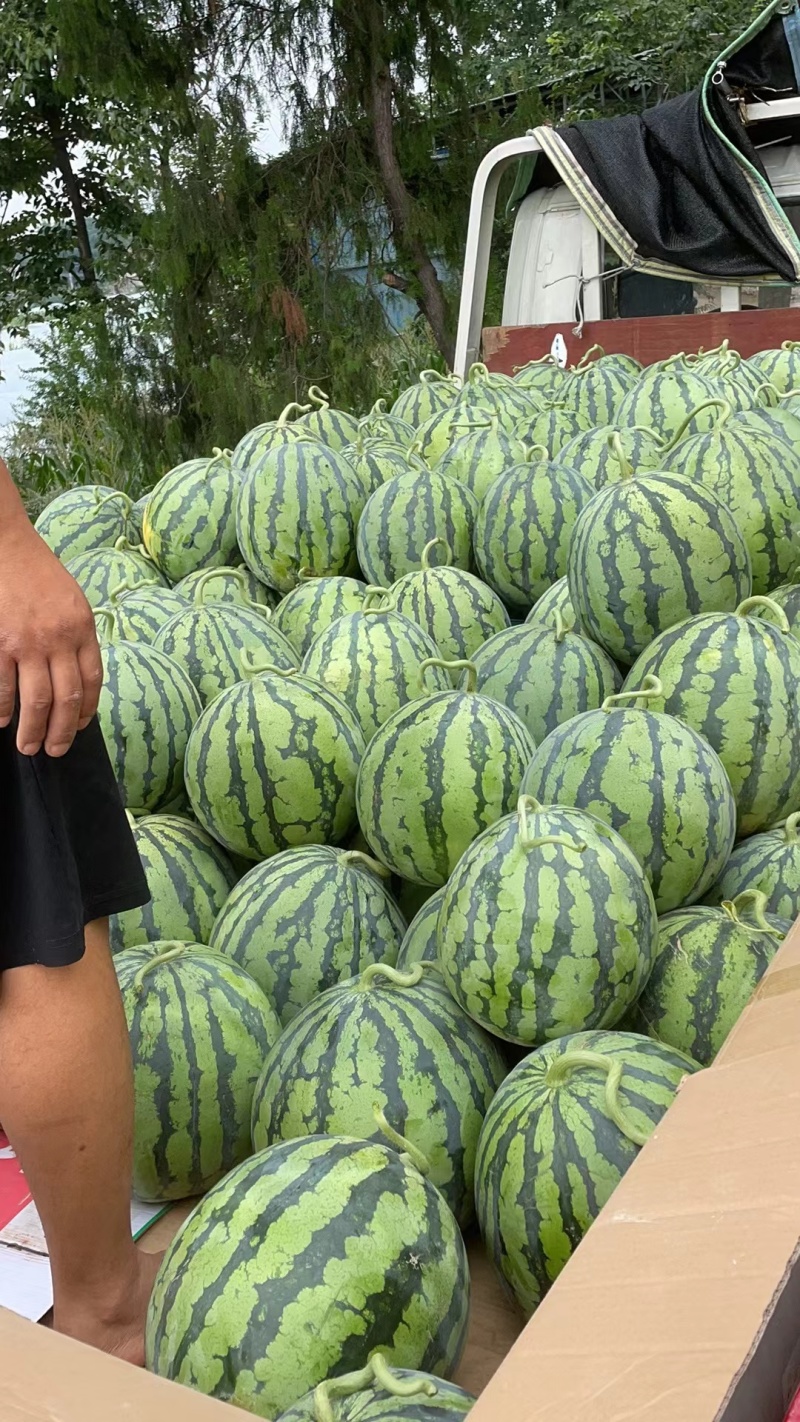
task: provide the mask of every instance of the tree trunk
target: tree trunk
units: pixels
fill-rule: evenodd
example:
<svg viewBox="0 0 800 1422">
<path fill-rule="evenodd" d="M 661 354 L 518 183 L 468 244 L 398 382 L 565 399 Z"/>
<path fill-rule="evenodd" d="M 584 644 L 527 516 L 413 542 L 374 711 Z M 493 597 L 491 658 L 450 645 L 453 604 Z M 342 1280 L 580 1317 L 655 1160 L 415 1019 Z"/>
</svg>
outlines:
<svg viewBox="0 0 800 1422">
<path fill-rule="evenodd" d="M 369 0 L 370 24 L 370 97 L 373 138 L 398 256 L 406 256 L 412 264 L 420 289 L 417 304 L 429 322 L 435 341 L 448 366 L 452 367 L 454 356 L 454 340 L 443 289 L 427 248 L 417 229 L 413 200 L 405 183 L 395 148 L 391 74 L 387 57 L 381 0 Z"/>
<path fill-rule="evenodd" d="M 73 216 L 81 271 L 85 287 L 96 291 L 97 281 L 81 187 L 73 168 L 70 155 L 58 114 L 53 110 L 46 110 L 45 117 L 52 145 L 55 162 L 60 174 Z"/>
</svg>

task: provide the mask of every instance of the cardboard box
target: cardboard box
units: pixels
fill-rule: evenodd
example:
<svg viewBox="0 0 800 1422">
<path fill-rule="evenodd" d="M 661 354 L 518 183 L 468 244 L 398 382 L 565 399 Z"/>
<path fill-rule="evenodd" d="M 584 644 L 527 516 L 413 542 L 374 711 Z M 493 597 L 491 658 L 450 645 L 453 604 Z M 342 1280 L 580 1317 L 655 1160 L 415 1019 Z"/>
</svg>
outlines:
<svg viewBox="0 0 800 1422">
<path fill-rule="evenodd" d="M 471 1249 L 474 1297 L 469 1343 L 457 1381 L 481 1394 L 470 1422 L 783 1422 L 800 1378 L 800 920 L 781 949 L 711 1070 L 687 1079 L 673 1105 L 527 1327 L 506 1301 L 476 1243 Z M 1 1422 L 231 1422 L 232 1409 L 135 1370 L 7 1313 L 0 1313 Z M 153 1227 L 147 1246 L 160 1249 L 181 1218 L 177 1210 Z"/>
</svg>

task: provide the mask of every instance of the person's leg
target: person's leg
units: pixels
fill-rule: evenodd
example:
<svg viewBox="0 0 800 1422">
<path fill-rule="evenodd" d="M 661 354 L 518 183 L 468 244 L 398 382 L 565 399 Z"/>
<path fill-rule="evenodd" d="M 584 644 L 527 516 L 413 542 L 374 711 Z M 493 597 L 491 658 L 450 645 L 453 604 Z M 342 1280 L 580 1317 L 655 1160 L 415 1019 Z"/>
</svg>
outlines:
<svg viewBox="0 0 800 1422">
<path fill-rule="evenodd" d="M 83 959 L 64 967 L 19 966 L 0 975 L 0 1119 L 24 1171 L 45 1230 L 53 1275 L 55 1328 L 141 1365 L 144 1359 L 144 1316 L 159 1258 L 139 1252 L 130 1236 L 130 1197 L 133 1119 L 132 1071 L 126 1023 L 109 948 L 106 920 L 88 925 Z"/>
</svg>

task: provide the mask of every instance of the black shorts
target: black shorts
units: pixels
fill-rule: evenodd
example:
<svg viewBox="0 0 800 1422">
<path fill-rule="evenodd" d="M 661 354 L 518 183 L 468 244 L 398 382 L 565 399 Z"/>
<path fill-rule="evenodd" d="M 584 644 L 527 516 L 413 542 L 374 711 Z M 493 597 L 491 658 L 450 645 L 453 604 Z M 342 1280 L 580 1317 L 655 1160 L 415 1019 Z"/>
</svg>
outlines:
<svg viewBox="0 0 800 1422">
<path fill-rule="evenodd" d="M 64 966 L 80 959 L 84 951 L 84 926 L 93 920 L 145 904 L 150 895 L 97 719 L 78 735 L 66 756 L 54 760 L 42 751 L 30 758 L 16 751 L 16 716 L 9 727 L 0 730 L 0 970 L 26 965 Z"/>
</svg>

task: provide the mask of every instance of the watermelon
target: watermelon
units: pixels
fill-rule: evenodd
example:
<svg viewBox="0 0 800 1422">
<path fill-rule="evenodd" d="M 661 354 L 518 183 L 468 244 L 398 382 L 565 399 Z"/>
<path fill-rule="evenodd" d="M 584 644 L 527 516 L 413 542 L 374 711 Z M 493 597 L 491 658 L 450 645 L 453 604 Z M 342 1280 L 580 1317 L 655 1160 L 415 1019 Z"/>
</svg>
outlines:
<svg viewBox="0 0 800 1422">
<path fill-rule="evenodd" d="M 616 424 L 648 428 L 665 442 L 673 441 L 682 432 L 706 431 L 713 428 L 717 411 L 716 406 L 709 405 L 718 393 L 713 382 L 683 366 L 676 359 L 663 365 L 651 367 L 641 376 L 632 390 L 622 399 L 615 413 Z"/>
<path fill-rule="evenodd" d="M 768 603 L 776 605 L 785 616 L 790 631 L 795 638 L 800 640 L 800 583 L 788 583 L 769 591 Z M 783 620 L 769 607 L 765 607 L 760 610 L 759 615 L 783 627 Z"/>
<path fill-rule="evenodd" d="M 422 905 L 410 923 L 400 945 L 396 965 L 399 971 L 406 972 L 419 963 L 437 964 L 437 932 L 438 916 L 445 890 L 444 886 L 434 892 Z"/>
<path fill-rule="evenodd" d="M 466 848 L 481 830 L 491 824 L 515 804 L 523 771 L 534 748 L 525 727 L 510 710 L 476 693 L 474 667 L 465 690 L 433 694 L 408 703 L 386 721 L 369 744 L 360 767 L 357 788 L 358 817 L 363 833 L 378 859 L 406 880 L 438 887 L 446 881 Z M 470 671 L 470 664 L 449 663 L 450 669 Z"/>
<path fill-rule="evenodd" d="M 248 871 L 230 895 L 214 925 L 210 944 L 234 960 L 254 978 L 270 1001 L 284 1027 L 319 994 L 377 962 L 394 964 L 405 930 L 405 922 L 382 877 L 387 872 L 361 851 L 336 849 L 326 846 L 310 846 L 286 851 Z"/>
<path fill-rule="evenodd" d="M 531 461 L 517 466 L 498 477 L 490 487 L 480 507 L 474 533 L 475 556 L 481 575 L 510 608 L 526 612 L 550 585 L 566 573 L 567 553 L 575 522 L 592 495 L 592 486 L 580 473 L 540 458 L 534 449 Z"/>
<path fill-rule="evenodd" d="M 410 425 L 416 430 L 436 413 L 452 405 L 458 393 L 459 385 L 452 376 L 443 375 L 433 370 L 423 370 L 417 383 L 409 387 L 398 396 L 391 408 L 391 417 L 402 420 Z"/>
<path fill-rule="evenodd" d="M 204 604 L 220 603 L 246 607 L 254 611 L 260 611 L 262 616 L 266 616 L 279 599 L 276 591 L 259 581 L 249 569 L 237 566 L 198 570 L 181 580 L 173 590 L 181 595 L 186 601 L 193 603 L 201 599 Z"/>
<path fill-rule="evenodd" d="M 443 539 L 433 540 L 422 549 L 421 570 L 408 573 L 393 584 L 389 594 L 396 611 L 419 625 L 430 637 L 446 660 L 469 658 L 489 637 L 509 626 L 509 617 L 501 600 L 484 582 L 466 570 L 449 566 L 450 548 Z M 446 565 L 431 566 L 432 551 L 438 546 L 438 556 Z"/>
<path fill-rule="evenodd" d="M 629 666 L 659 633 L 699 613 L 732 611 L 752 592 L 751 562 L 746 542 L 732 513 L 713 493 L 681 475 L 663 472 L 637 475 L 628 467 L 625 478 L 596 492 L 576 521 L 566 566 L 571 599 L 583 628 L 617 661 Z"/>
<path fill-rule="evenodd" d="M 363 479 L 340 454 L 313 439 L 298 439 L 271 449 L 242 476 L 237 509 L 238 542 L 246 564 L 257 577 L 285 594 L 295 586 L 303 569 L 320 576 L 355 572 L 355 529 L 369 493 Z"/>
<path fill-rule="evenodd" d="M 550 458 L 555 459 L 566 445 L 591 427 L 585 416 L 565 407 L 559 403 L 554 404 L 534 415 L 533 419 L 522 420 L 516 427 L 515 434 L 532 446 L 539 447 Z"/>
<path fill-rule="evenodd" d="M 112 952 L 158 940 L 208 943 L 215 921 L 237 880 L 237 872 L 226 854 L 198 824 L 182 818 L 164 813 L 141 818 L 132 824 L 133 835 L 152 898 L 147 905 L 110 916 L 109 925 Z"/>
<path fill-rule="evenodd" d="M 383 439 L 365 437 L 360 430 L 356 440 L 343 448 L 342 455 L 361 477 L 367 489 L 370 493 L 389 479 L 408 470 L 411 465 L 417 464 L 420 469 L 425 467 L 421 461 L 416 461 L 407 449 Z"/>
<path fill-rule="evenodd" d="M 528 1047 L 578 1030 L 616 1025 L 636 1000 L 652 968 L 657 940 L 657 918 L 653 896 L 637 858 L 619 834 L 590 815 L 557 806 L 543 808 L 537 801 L 521 796 L 517 810 L 488 828 L 467 848 L 447 883 L 437 923 L 438 961 L 444 981 L 457 1002 L 475 1021 L 502 1039 Z"/>
<path fill-rule="evenodd" d="M 476 428 L 482 428 L 487 415 L 486 408 L 471 408 L 456 401 L 453 405 L 434 414 L 418 430 L 409 452 L 431 469 L 435 468 L 451 444 L 462 435 Z"/>
<path fill-rule="evenodd" d="M 114 958 L 128 1026 L 133 1060 L 135 1104 L 133 1190 L 140 1199 L 151 1201 L 179 1200 L 204 1193 L 250 1153 L 250 1119 L 254 1089 L 264 1058 L 281 1031 L 275 1015 L 259 988 L 245 972 L 217 952 L 198 944 L 159 942 L 126 949 Z"/>
<path fill-rule="evenodd" d="M 613 368 L 633 377 L 638 380 L 642 376 L 643 367 L 637 359 L 626 353 L 620 352 L 614 352 L 606 353 L 601 346 L 597 345 L 588 350 L 575 368 L 580 371 L 591 359 L 597 365 Z"/>
<path fill-rule="evenodd" d="M 472 533 L 478 506 L 474 497 L 464 485 L 436 471 L 422 473 L 412 470 L 389 480 L 369 496 L 358 524 L 357 543 L 358 561 L 368 579 L 374 584 L 386 587 L 404 574 L 421 567 L 423 550 L 436 542 L 445 541 L 455 565 L 466 569 L 470 567 Z"/>
<path fill-rule="evenodd" d="M 359 579 L 344 577 L 319 577 L 302 573 L 297 586 L 281 600 L 271 620 L 271 625 L 285 636 L 294 648 L 301 661 L 317 637 L 341 617 L 362 607 L 367 593 L 367 585 Z"/>
<path fill-rule="evenodd" d="M 254 1095 L 252 1134 L 255 1149 L 306 1135 L 347 1135 L 380 1141 L 386 1123 L 405 1140 L 409 1152 L 420 1152 L 429 1168 L 428 1178 L 438 1187 L 463 1229 L 474 1217 L 474 1162 L 481 1125 L 490 1102 L 507 1071 L 499 1048 L 456 1004 L 438 980 L 422 981 L 424 968 L 419 963 L 405 975 L 383 964 L 373 964 L 359 976 L 333 987 L 311 1002 L 291 1023 L 267 1058 Z"/>
<path fill-rule="evenodd" d="M 475 425 L 452 442 L 435 466 L 437 471 L 464 483 L 480 504 L 493 480 L 506 470 L 526 461 L 527 447 L 522 440 L 501 428 L 496 415 L 490 415 L 486 420 L 476 421 Z"/>
<path fill-rule="evenodd" d="M 614 662 L 597 646 L 565 625 L 561 614 L 556 610 L 551 627 L 518 625 L 495 634 L 474 655 L 478 691 L 512 709 L 527 728 L 536 746 L 558 725 L 585 711 L 599 708 L 605 699 L 620 689 L 622 678 Z"/>
<path fill-rule="evenodd" d="M 462 1417 L 473 1407 L 475 1399 L 461 1388 L 428 1374 L 406 1369 L 388 1369 L 381 1354 L 374 1354 L 364 1369 L 321 1384 L 281 1415 L 277 1422 L 447 1422 L 447 1418 Z"/>
<path fill-rule="evenodd" d="M 559 451 L 555 462 L 575 469 L 599 489 L 608 483 L 615 483 L 624 477 L 628 465 L 640 472 L 664 468 L 666 457 L 663 443 L 648 430 L 636 427 L 618 427 L 611 424 L 580 433 Z"/>
<path fill-rule="evenodd" d="M 662 707 L 662 686 L 652 676 L 641 688 L 638 701 L 627 693 L 608 697 L 599 710 L 588 711 L 556 728 L 540 745 L 526 771 L 522 789 L 545 803 L 576 807 L 599 817 L 620 833 L 642 865 L 652 887 L 659 914 L 697 900 L 712 886 L 728 859 L 736 832 L 736 808 L 729 780 L 721 760 L 701 734 L 679 720 L 647 708 Z"/>
<path fill-rule="evenodd" d="M 497 372 L 489 372 L 485 365 L 479 362 L 472 365 L 457 399 L 455 409 L 469 411 L 472 416 L 481 419 L 486 412 L 493 414 L 502 429 L 512 435 L 519 422 L 530 422 L 542 407 L 542 402 L 532 390 L 523 388 L 509 377 Z"/>
<path fill-rule="evenodd" d="M 100 485 L 90 484 L 64 490 L 56 495 L 38 516 L 34 527 L 58 558 L 70 560 L 83 553 L 113 547 L 119 538 L 129 534 L 132 502 L 128 495 L 119 490 Z"/>
<path fill-rule="evenodd" d="M 192 733 L 186 753 L 186 783 L 194 813 L 202 825 L 227 849 L 248 859 L 260 859 L 301 844 L 336 842 L 347 836 L 355 820 L 355 779 L 365 745 L 359 728 L 347 705 L 325 687 L 311 679 L 273 668 L 227 689 L 205 708 Z"/>
<path fill-rule="evenodd" d="M 790 405 L 782 403 L 775 407 L 766 408 L 758 407 L 739 412 L 740 422 L 749 429 L 757 430 L 759 434 L 776 441 L 779 445 L 788 444 L 796 455 L 800 450 L 800 418 L 791 411 Z"/>
<path fill-rule="evenodd" d="M 145 584 L 166 585 L 164 579 L 155 565 L 143 552 L 129 545 L 126 538 L 120 537 L 113 548 L 93 550 L 78 554 L 66 563 L 67 570 L 81 588 L 91 607 L 95 610 L 109 604 L 115 590 L 123 584 L 133 587 Z"/>
<path fill-rule="evenodd" d="M 134 546 L 141 544 L 142 540 L 144 514 L 150 495 L 150 490 L 132 504 L 129 511 L 127 536 Z"/>
<path fill-rule="evenodd" d="M 302 425 L 296 417 L 311 412 L 312 405 L 293 402 L 285 407 L 277 420 L 265 422 L 246 433 L 232 452 L 231 463 L 240 478 L 268 452 L 297 439 L 316 439 L 313 430 L 306 425 Z"/>
<path fill-rule="evenodd" d="M 745 891 L 757 891 L 765 895 L 764 912 L 792 922 L 800 913 L 800 813 L 795 812 L 780 824 L 764 832 L 750 836 L 735 847 L 719 878 L 705 899 L 708 904 L 717 905 L 724 900 L 732 900 Z"/>
<path fill-rule="evenodd" d="M 530 361 L 519 367 L 514 367 L 513 381 L 523 388 L 540 393 L 547 398 L 556 398 L 563 390 L 569 379 L 568 373 L 559 366 L 550 354 L 541 358 Z"/>
<path fill-rule="evenodd" d="M 359 1369 L 379 1349 L 392 1365 L 450 1375 L 456 1368 L 464 1345 L 469 1311 L 469 1276 L 466 1252 L 456 1223 L 440 1193 L 404 1158 L 386 1145 L 340 1137 L 314 1136 L 274 1145 L 238 1167 L 203 1199 L 177 1233 L 162 1262 L 149 1306 L 146 1334 L 147 1366 L 156 1373 L 237 1405 L 250 1415 L 273 1419 L 324 1380 Z"/>
<path fill-rule="evenodd" d="M 386 399 L 378 398 L 366 417 L 359 422 L 359 430 L 366 430 L 371 435 L 382 440 L 389 440 L 407 449 L 413 440 L 416 432 L 414 426 L 388 411 Z"/>
<path fill-rule="evenodd" d="M 564 575 L 553 583 L 542 595 L 528 613 L 525 619 L 525 625 L 551 628 L 554 624 L 554 618 L 556 611 L 560 614 L 563 624 L 581 635 L 586 635 L 579 625 L 571 602 L 567 577 Z"/>
<path fill-rule="evenodd" d="M 667 711 L 705 738 L 718 754 L 728 774 L 736 801 L 739 835 L 751 834 L 788 815 L 800 801 L 800 709 L 796 692 L 800 681 L 800 645 L 788 633 L 788 622 L 776 627 L 753 614 L 766 600 L 751 597 L 733 613 L 711 613 L 691 619 L 661 634 L 635 663 L 625 683 L 625 690 L 639 690 L 648 676 L 659 679 L 661 695 L 650 694 L 647 702 L 652 711 Z M 780 609 L 773 605 L 776 622 L 781 618 Z"/>
<path fill-rule="evenodd" d="M 98 717 L 124 805 L 133 813 L 141 815 L 156 811 L 181 791 L 184 783 L 184 763 L 189 736 L 202 708 L 198 693 L 182 667 L 156 648 L 140 643 L 120 642 L 103 646 L 104 680 L 99 699 Z"/>
<path fill-rule="evenodd" d="M 777 390 L 783 394 L 800 385 L 800 342 L 785 340 L 778 349 L 763 350 L 750 357 L 747 363 L 761 380 L 768 382 Z"/>
<path fill-rule="evenodd" d="M 186 601 L 178 591 L 146 583 L 132 588 L 125 584 L 113 590 L 108 604 L 95 610 L 98 638 L 102 641 L 128 641 L 152 644 L 168 621 L 187 607 Z"/>
<path fill-rule="evenodd" d="M 636 387 L 638 377 L 614 364 L 595 362 L 584 367 L 580 366 L 570 375 L 558 397 L 564 408 L 582 417 L 591 428 L 610 424 L 624 396 Z"/>
<path fill-rule="evenodd" d="M 766 896 L 746 890 L 732 901 L 724 901 L 719 908 L 699 906 L 667 914 L 660 921 L 658 951 L 654 967 L 631 1020 L 632 1025 L 669 1046 L 690 1054 L 700 1065 L 709 1066 L 741 1014 L 791 926 L 791 921 L 765 913 Z"/>
<path fill-rule="evenodd" d="M 167 579 L 173 583 L 200 569 L 227 564 L 236 547 L 236 502 L 239 485 L 239 474 L 232 468 L 230 453 L 215 449 L 212 457 L 191 460 L 176 467 L 161 479 L 149 497 L 143 523 L 143 542 L 148 554 Z"/>
<path fill-rule="evenodd" d="M 336 621 L 313 642 L 303 661 L 303 672 L 328 686 L 346 701 L 354 715 L 367 743 L 390 715 L 411 700 L 426 693 L 451 689 L 451 681 L 447 669 L 434 664 L 439 657 L 439 650 L 431 639 L 415 622 L 395 611 L 390 603 L 386 606 L 375 605 L 367 599 L 362 610 L 350 613 Z M 419 670 L 424 662 L 429 663 L 424 673 Z M 379 592 L 376 597 L 383 603 L 385 597 Z"/>
<path fill-rule="evenodd" d="M 202 601 L 186 607 L 165 625 L 154 644 L 184 668 L 197 688 L 204 706 L 209 704 L 220 692 L 242 680 L 251 657 L 284 671 L 296 668 L 298 659 L 290 643 L 261 613 L 244 607 Z"/>
<path fill-rule="evenodd" d="M 347 412 L 331 407 L 329 398 L 319 387 L 312 385 L 308 392 L 308 401 L 312 408 L 298 417 L 296 424 L 321 442 L 330 450 L 340 451 L 358 436 L 358 418 Z"/>
<path fill-rule="evenodd" d="M 540 1047 L 517 1065 L 503 1083 L 489 1109 L 480 1138 L 477 1166 L 476 1204 L 481 1231 L 489 1253 L 508 1291 L 529 1315 L 536 1308 L 674 1098 L 684 1076 L 697 1069 L 695 1064 L 678 1052 L 634 1033 L 591 1031 L 574 1034 Z"/>
</svg>

